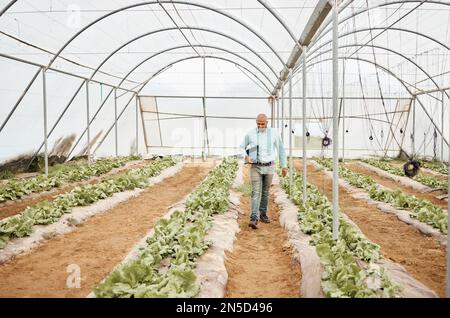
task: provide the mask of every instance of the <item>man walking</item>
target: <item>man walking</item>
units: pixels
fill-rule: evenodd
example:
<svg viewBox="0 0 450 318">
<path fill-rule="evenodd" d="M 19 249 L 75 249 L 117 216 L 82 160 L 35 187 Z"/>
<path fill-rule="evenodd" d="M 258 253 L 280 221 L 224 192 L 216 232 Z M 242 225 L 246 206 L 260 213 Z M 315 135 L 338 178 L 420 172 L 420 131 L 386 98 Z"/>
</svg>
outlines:
<svg viewBox="0 0 450 318">
<path fill-rule="evenodd" d="M 266 114 L 259 114 L 256 119 L 257 128 L 249 131 L 245 136 L 244 140 L 240 146 L 243 152 L 245 162 L 251 164 L 250 174 L 252 186 L 251 203 L 251 213 L 249 227 L 257 230 L 258 216 L 260 211 L 259 219 L 264 223 L 271 223 L 267 215 L 267 210 L 269 191 L 275 169 L 276 151 L 282 168 L 282 175 L 286 177 L 287 171 L 287 162 L 285 149 L 277 130 L 267 127 L 268 120 Z"/>
</svg>

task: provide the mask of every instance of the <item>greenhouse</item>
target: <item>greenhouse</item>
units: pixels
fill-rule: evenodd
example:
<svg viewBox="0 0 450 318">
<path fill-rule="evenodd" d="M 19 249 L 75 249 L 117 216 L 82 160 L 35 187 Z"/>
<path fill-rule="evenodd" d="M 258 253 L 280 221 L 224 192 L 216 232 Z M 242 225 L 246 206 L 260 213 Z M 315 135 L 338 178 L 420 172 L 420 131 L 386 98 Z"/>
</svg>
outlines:
<svg viewBox="0 0 450 318">
<path fill-rule="evenodd" d="M 393 0 L 154 0 L 78 0 L 0 0 L 0 297 L 135 298 L 450 298 L 448 218 L 450 115 L 450 0 Z"/>
</svg>

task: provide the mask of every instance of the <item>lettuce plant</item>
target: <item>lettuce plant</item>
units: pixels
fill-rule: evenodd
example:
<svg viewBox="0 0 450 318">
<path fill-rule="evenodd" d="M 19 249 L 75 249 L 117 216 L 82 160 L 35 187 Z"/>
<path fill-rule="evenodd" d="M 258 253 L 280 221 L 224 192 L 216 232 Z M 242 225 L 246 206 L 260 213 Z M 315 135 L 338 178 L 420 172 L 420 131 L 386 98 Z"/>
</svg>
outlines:
<svg viewBox="0 0 450 318">
<path fill-rule="evenodd" d="M 100 298 L 123 297 L 145 298 L 154 297 L 193 297 L 199 293 L 199 287 L 196 283 L 196 276 L 193 270 L 196 266 L 197 258 L 205 252 L 210 246 L 211 242 L 205 240 L 205 236 L 210 228 L 213 214 L 223 213 L 228 209 L 229 203 L 228 199 L 229 191 L 235 176 L 238 167 L 236 159 L 226 158 L 221 164 L 210 172 L 207 177 L 188 197 L 184 211 L 177 210 L 167 219 L 162 218 L 155 224 L 153 236 L 147 239 L 146 244 L 138 258 L 122 264 L 113 270 L 94 290 L 95 295 Z"/>
<path fill-rule="evenodd" d="M 293 178 L 292 189 L 289 189 L 289 177 L 281 177 L 281 184 L 295 204 L 299 207 L 298 214 L 299 225 L 302 232 L 311 236 L 310 244 L 314 245 L 324 267 L 321 286 L 324 294 L 328 297 L 398 297 L 401 290 L 399 286 L 392 284 L 383 269 L 374 263 L 380 258 L 380 247 L 370 241 L 360 232 L 340 217 L 339 238 L 336 242 L 332 237 L 332 207 L 327 198 L 313 185 L 307 184 L 308 198 L 304 203 L 302 199 L 302 182 L 301 175 L 294 173 Z"/>
<path fill-rule="evenodd" d="M 125 173 L 107 178 L 99 183 L 93 185 L 89 184 L 77 187 L 67 193 L 61 194 L 50 201 L 46 200 L 33 205 L 26 208 L 24 212 L 13 217 L 0 221 L 0 249 L 4 248 L 10 239 L 31 235 L 33 225 L 45 225 L 54 223 L 60 219 L 65 213 L 70 213 L 73 207 L 80 206 L 86 206 L 111 196 L 115 193 L 138 188 L 143 188 L 147 186 L 149 178 L 157 175 L 163 170 L 177 163 L 173 158 L 169 157 L 157 160 L 141 168 L 131 170 Z"/>
</svg>

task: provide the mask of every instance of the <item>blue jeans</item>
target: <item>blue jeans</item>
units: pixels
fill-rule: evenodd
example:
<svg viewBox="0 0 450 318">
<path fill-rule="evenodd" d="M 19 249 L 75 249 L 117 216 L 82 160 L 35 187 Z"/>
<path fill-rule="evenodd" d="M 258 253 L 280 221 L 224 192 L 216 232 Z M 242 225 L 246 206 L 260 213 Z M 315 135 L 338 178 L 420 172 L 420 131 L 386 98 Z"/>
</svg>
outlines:
<svg viewBox="0 0 450 318">
<path fill-rule="evenodd" d="M 270 185 L 271 185 L 273 177 L 273 169 L 266 169 L 266 167 L 261 167 L 253 165 L 251 166 L 250 173 L 252 185 L 251 204 L 252 213 L 251 211 L 251 220 L 258 221 L 258 216 L 260 210 L 261 213 L 260 218 L 266 218 Z"/>
</svg>

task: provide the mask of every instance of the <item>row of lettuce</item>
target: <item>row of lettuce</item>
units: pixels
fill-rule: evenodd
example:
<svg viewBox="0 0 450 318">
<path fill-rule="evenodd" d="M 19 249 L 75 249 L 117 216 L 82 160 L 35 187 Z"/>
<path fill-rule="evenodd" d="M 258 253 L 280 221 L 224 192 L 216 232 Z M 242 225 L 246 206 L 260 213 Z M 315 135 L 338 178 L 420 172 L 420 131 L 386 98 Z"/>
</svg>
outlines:
<svg viewBox="0 0 450 318">
<path fill-rule="evenodd" d="M 212 215 L 219 213 L 224 213 L 229 207 L 229 191 L 235 177 L 238 166 L 236 159 L 226 158 L 223 162 L 209 173 L 207 177 L 190 195 L 187 200 L 184 211 L 178 210 L 174 211 L 169 218 L 161 218 L 154 227 L 154 234 L 146 240 L 146 244 L 137 258 L 124 263 L 115 268 L 94 290 L 96 297 L 100 298 L 123 297 L 143 298 L 154 297 L 195 297 L 199 291 L 199 287 L 196 282 L 196 276 L 193 270 L 197 262 L 197 258 L 205 252 L 212 243 L 204 239 L 212 224 Z"/>
<path fill-rule="evenodd" d="M 110 158 L 99 160 L 92 164 L 82 164 L 64 165 L 59 169 L 52 173 L 50 173 L 48 177 L 44 175 L 40 175 L 30 178 L 24 178 L 12 179 L 0 187 L 0 203 L 12 200 L 16 200 L 32 193 L 38 193 L 58 187 L 66 183 L 81 181 L 110 172 L 113 168 L 117 168 L 123 166 L 127 162 L 135 160 L 142 160 L 141 156 L 131 156 Z"/>
<path fill-rule="evenodd" d="M 399 297 L 401 288 L 390 281 L 384 270 L 376 263 L 380 258 L 380 247 L 367 239 L 361 232 L 340 217 L 339 224 L 339 237 L 337 241 L 332 238 L 332 208 L 328 199 L 314 185 L 307 184 L 307 199 L 304 203 L 302 196 L 302 181 L 301 174 L 294 172 L 293 176 L 292 189 L 290 189 L 288 177 L 281 177 L 281 187 L 289 194 L 289 198 L 299 207 L 298 214 L 299 225 L 302 232 L 311 236 L 310 244 L 314 246 L 324 268 L 321 284 L 322 289 L 326 297 L 353 298 L 378 297 Z"/>
<path fill-rule="evenodd" d="M 369 194 L 370 198 L 376 201 L 387 203 L 398 209 L 408 211 L 410 216 L 437 229 L 443 234 L 447 234 L 448 230 L 448 226 L 447 222 L 448 216 L 444 210 L 427 200 L 418 198 L 413 195 L 409 195 L 402 193 L 400 189 L 390 190 L 380 187 L 371 177 L 354 172 L 340 164 L 339 169 L 339 176 L 345 180 L 351 185 L 365 190 Z M 332 163 L 331 159 L 325 158 L 317 158 L 316 162 L 327 169 L 332 171 Z"/>
<path fill-rule="evenodd" d="M 439 178 L 427 175 L 419 174 L 414 177 L 413 179 L 418 182 L 432 188 L 438 189 L 442 189 L 442 191 L 447 192 L 448 188 L 448 182 Z M 387 161 L 370 159 L 365 159 L 361 161 L 383 170 L 389 173 L 400 176 L 404 176 L 404 170 L 391 164 Z"/>
<path fill-rule="evenodd" d="M 448 163 L 446 164 L 442 162 L 436 161 L 429 161 L 423 160 L 425 161 L 421 161 L 421 165 L 425 168 L 432 170 L 439 173 L 447 175 L 448 173 Z"/>
<path fill-rule="evenodd" d="M 163 170 L 176 164 L 176 159 L 167 156 L 166 158 L 158 159 L 140 168 L 133 169 L 129 171 L 107 178 L 100 182 L 93 185 L 89 184 L 76 187 L 71 191 L 57 196 L 52 200 L 45 200 L 36 204 L 29 206 L 21 213 L 12 217 L 0 221 L 0 249 L 4 248 L 10 239 L 28 236 L 32 233 L 34 225 L 45 225 L 57 222 L 63 215 L 72 211 L 72 208 L 79 206 L 86 206 L 100 200 L 111 196 L 115 193 L 141 188 L 148 186 L 149 178 L 157 175 Z"/>
</svg>

